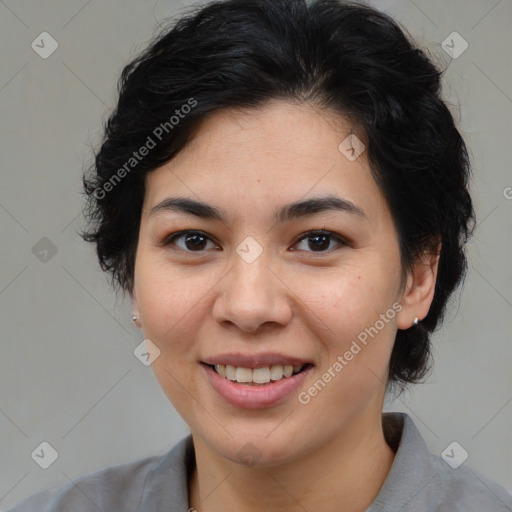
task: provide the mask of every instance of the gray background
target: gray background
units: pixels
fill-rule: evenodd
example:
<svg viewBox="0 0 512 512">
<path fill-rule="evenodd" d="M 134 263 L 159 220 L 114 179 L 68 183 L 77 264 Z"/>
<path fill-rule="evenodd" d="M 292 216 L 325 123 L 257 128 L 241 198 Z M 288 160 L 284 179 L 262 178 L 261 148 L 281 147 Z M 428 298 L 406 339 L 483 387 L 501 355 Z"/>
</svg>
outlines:
<svg viewBox="0 0 512 512">
<path fill-rule="evenodd" d="M 150 371 L 133 356 L 133 349 L 143 340 L 140 332 L 130 324 L 131 305 L 116 299 L 96 262 L 93 247 L 82 242 L 76 233 L 81 224 L 81 170 L 92 161 L 90 146 L 98 143 L 102 124 L 116 99 L 116 82 L 124 64 L 151 38 L 159 22 L 182 11 L 193 2 L 134 0 L 78 0 L 58 1 L 0 0 L 0 34 L 2 62 L 0 70 L 1 176 L 0 201 L 0 320 L 1 324 L 0 413 L 0 509 L 41 488 L 65 483 L 83 473 L 166 450 L 189 431 L 170 405 Z M 436 366 L 427 383 L 386 404 L 386 409 L 407 411 L 413 417 L 433 452 L 439 454 L 454 440 L 470 454 L 466 464 L 512 490 L 512 278 L 512 207 L 511 142 L 512 129 L 511 2 L 491 0 L 396 0 L 370 3 L 391 14 L 408 29 L 420 44 L 449 64 L 445 77 L 445 95 L 470 148 L 474 169 L 473 193 L 479 222 L 474 239 L 469 245 L 470 266 L 462 299 L 451 308 L 443 328 L 434 338 Z M 35 463 L 30 454 L 44 440 L 58 450 L 59 458 L 45 471 Z M 470 44 L 464 53 L 451 61 L 440 44 L 455 30 Z M 30 45 L 45 30 L 57 40 L 59 47 L 47 60 L 40 57 Z M 36 249 L 51 247 L 46 236 L 58 252 L 45 255 Z"/>
</svg>

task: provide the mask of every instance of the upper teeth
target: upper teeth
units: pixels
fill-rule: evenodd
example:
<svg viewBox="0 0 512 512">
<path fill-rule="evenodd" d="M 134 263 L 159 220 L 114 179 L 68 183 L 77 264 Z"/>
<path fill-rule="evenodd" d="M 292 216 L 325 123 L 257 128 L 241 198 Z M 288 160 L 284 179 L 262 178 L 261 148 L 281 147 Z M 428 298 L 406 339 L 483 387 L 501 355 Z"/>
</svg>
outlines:
<svg viewBox="0 0 512 512">
<path fill-rule="evenodd" d="M 263 367 L 252 369 L 227 365 L 216 364 L 215 369 L 218 374 L 232 381 L 236 381 L 240 383 L 255 383 L 262 384 L 278 380 L 284 377 L 289 377 L 294 373 L 296 373 L 302 369 L 304 365 L 276 365 L 269 367 Z"/>
</svg>

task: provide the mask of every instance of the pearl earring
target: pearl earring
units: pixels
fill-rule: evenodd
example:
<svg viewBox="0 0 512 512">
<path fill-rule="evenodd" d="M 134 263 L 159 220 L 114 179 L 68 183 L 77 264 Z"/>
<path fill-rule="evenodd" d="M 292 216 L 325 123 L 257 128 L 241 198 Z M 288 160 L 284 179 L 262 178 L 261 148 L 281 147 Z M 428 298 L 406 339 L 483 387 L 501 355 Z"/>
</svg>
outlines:
<svg viewBox="0 0 512 512">
<path fill-rule="evenodd" d="M 414 325 L 416 325 L 420 322 L 419 321 L 418 317 L 415 317 L 414 320 Z"/>
<path fill-rule="evenodd" d="M 133 314 L 132 315 L 132 321 L 134 321 L 134 323 L 137 319 L 138 318 L 137 315 Z"/>
</svg>

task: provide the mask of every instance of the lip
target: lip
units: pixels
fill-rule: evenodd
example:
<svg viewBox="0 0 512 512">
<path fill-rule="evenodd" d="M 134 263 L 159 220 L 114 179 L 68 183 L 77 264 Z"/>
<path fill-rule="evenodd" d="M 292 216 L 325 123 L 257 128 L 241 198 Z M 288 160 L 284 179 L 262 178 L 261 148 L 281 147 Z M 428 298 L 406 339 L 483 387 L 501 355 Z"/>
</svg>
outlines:
<svg viewBox="0 0 512 512">
<path fill-rule="evenodd" d="M 289 377 L 285 377 L 277 381 L 273 381 L 263 386 L 252 386 L 231 381 L 217 374 L 214 369 L 204 362 L 200 364 L 214 390 L 227 402 L 233 406 L 242 409 L 257 409 L 274 406 L 286 401 L 303 382 L 308 375 L 313 370 L 314 366 L 309 366 L 300 372 Z M 301 364 L 300 361 L 296 364 Z"/>
<path fill-rule="evenodd" d="M 210 357 L 200 362 L 210 365 L 220 364 L 253 369 L 261 367 L 277 365 L 295 365 L 293 366 L 309 364 L 313 365 L 312 361 L 277 353 L 265 353 L 250 355 L 239 353 L 229 353 Z"/>
</svg>

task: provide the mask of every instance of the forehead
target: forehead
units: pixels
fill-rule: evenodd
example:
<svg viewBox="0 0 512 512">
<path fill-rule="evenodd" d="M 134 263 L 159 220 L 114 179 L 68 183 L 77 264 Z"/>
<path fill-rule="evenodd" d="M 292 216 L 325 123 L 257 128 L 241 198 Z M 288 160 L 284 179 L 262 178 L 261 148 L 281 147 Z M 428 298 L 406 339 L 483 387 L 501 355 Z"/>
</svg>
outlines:
<svg viewBox="0 0 512 512">
<path fill-rule="evenodd" d="M 199 158 L 207 159 L 215 163 L 239 158 L 248 163 L 248 158 L 265 156 L 267 161 L 280 155 L 291 161 L 303 157 L 317 159 L 321 162 L 333 161 L 333 154 L 337 159 L 341 154 L 338 147 L 340 142 L 356 131 L 354 126 L 345 118 L 331 111 L 308 104 L 299 105 L 279 100 L 271 100 L 259 108 L 229 109 L 216 111 L 201 121 L 196 131 L 195 137 L 187 147 Z"/>
<path fill-rule="evenodd" d="M 203 120 L 190 141 L 171 161 L 146 176 L 145 209 L 152 208 L 168 196 L 180 194 L 221 206 L 223 210 L 236 209 L 239 215 L 249 214 L 256 206 L 261 210 L 275 210 L 275 205 L 306 198 L 336 194 L 370 212 L 385 206 L 382 195 L 371 174 L 364 151 L 355 160 L 345 157 L 347 144 L 353 143 L 354 130 L 349 121 L 334 113 L 317 109 L 309 105 L 296 105 L 280 101 L 270 103 L 259 109 L 217 111 Z"/>
</svg>

